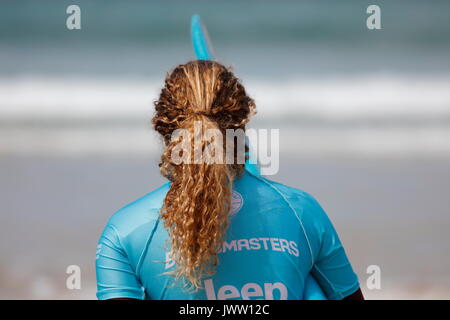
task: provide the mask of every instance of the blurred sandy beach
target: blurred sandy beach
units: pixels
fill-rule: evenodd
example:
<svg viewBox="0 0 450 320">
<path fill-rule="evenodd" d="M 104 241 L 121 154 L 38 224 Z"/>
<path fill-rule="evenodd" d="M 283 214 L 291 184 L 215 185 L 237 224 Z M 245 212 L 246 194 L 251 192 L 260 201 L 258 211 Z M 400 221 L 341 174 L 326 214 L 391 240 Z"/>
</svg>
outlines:
<svg viewBox="0 0 450 320">
<path fill-rule="evenodd" d="M 175 1 L 169 6 L 166 1 L 77 1 L 82 13 L 82 30 L 70 31 L 65 27 L 66 8 L 72 1 L 2 1 L 0 13 L 0 204 L 0 299 L 95 299 L 94 257 L 98 238 L 109 216 L 121 207 L 156 188 L 163 182 L 157 166 L 161 145 L 148 124 L 167 70 L 194 57 L 189 40 L 189 17 L 198 12 L 207 24 L 220 59 L 225 65 L 231 65 L 257 104 L 258 113 L 251 123 L 251 128 L 280 129 L 280 171 L 269 178 L 311 193 L 319 200 L 335 224 L 360 279 L 364 293 L 368 299 L 450 299 L 450 197 L 450 38 L 449 1 L 382 1 L 383 30 L 368 31 L 365 24 L 368 1 L 355 0 L 298 2 L 294 1 L 259 2 L 253 1 Z M 82 290 L 66 289 L 66 267 L 79 264 L 82 272 Z M 370 264 L 381 267 L 381 290 L 369 290 L 365 285 Z"/>
<path fill-rule="evenodd" d="M 319 199 L 338 230 L 368 298 L 404 299 L 439 298 L 450 298 L 449 256 L 450 244 L 449 237 L 450 217 L 447 211 L 450 201 L 447 196 L 450 185 L 450 163 L 446 160 L 427 160 L 399 159 L 395 160 L 343 159 L 313 159 L 284 160 L 280 172 L 273 179 L 305 190 Z M 8 215 L 2 217 L 0 281 L 2 285 L 0 298 L 95 298 L 94 259 L 96 242 L 105 222 L 114 211 L 159 186 L 163 181 L 157 172 L 156 159 L 148 157 L 124 157 L 119 158 L 93 157 L 68 159 L 49 157 L 4 157 L 0 160 L 2 211 Z M 82 272 L 82 289 L 70 291 L 65 288 L 65 269 L 72 264 L 80 265 Z M 365 286 L 367 265 L 379 265 L 382 272 L 381 290 L 368 290 Z"/>
</svg>

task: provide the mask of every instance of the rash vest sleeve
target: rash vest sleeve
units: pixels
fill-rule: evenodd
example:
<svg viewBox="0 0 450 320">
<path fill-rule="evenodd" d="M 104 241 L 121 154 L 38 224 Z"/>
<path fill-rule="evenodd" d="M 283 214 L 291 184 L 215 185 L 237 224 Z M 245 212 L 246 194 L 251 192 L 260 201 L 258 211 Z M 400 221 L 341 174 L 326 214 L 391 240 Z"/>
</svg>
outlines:
<svg viewBox="0 0 450 320">
<path fill-rule="evenodd" d="M 103 300 L 118 298 L 140 299 L 141 300 L 145 298 L 145 292 L 136 275 L 123 248 L 116 228 L 109 223 L 105 228 L 101 236 L 97 247 L 96 260 L 97 294 L 98 299 Z"/>
<path fill-rule="evenodd" d="M 310 196 L 305 207 L 305 222 L 307 226 L 307 232 L 311 241 L 312 249 L 314 256 L 314 263 L 311 272 L 314 277 L 329 299 L 337 300 L 342 299 L 355 292 L 359 287 L 359 282 L 357 276 L 353 270 L 344 248 L 334 227 L 328 216 L 316 200 Z"/>
</svg>

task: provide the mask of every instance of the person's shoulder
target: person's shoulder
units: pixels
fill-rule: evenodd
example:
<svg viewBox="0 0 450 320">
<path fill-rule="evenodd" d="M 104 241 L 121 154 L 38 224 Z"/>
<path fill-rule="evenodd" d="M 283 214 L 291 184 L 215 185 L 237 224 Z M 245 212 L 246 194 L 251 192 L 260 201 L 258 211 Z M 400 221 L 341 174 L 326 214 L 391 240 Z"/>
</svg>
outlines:
<svg viewBox="0 0 450 320">
<path fill-rule="evenodd" d="M 324 233 L 330 230 L 330 225 L 328 216 L 316 198 L 312 195 L 300 189 L 288 186 L 284 184 L 273 181 L 266 178 L 262 178 L 267 183 L 277 190 L 284 199 L 286 201 L 297 217 L 312 248 L 317 248 L 318 244 L 311 239 L 320 239 Z"/>
<path fill-rule="evenodd" d="M 165 197 L 170 187 L 170 183 L 167 182 L 155 190 L 147 194 L 128 204 L 117 211 L 111 216 L 108 222 L 108 225 L 122 232 L 126 233 L 132 229 L 145 223 L 158 220 L 159 216 L 159 212 L 162 206 Z"/>
<path fill-rule="evenodd" d="M 310 202 L 316 202 L 316 199 L 312 195 L 305 191 L 296 187 L 292 187 L 287 185 L 267 178 L 268 177 L 258 176 L 259 177 L 253 176 L 258 179 L 269 187 L 272 188 L 285 198 L 290 200 L 294 200 L 297 202 L 309 203 Z"/>
<path fill-rule="evenodd" d="M 307 215 L 315 215 L 319 214 L 323 212 L 322 208 L 316 198 L 311 194 L 301 189 L 294 187 L 289 186 L 279 182 L 277 182 L 261 176 L 262 177 L 256 177 L 273 189 L 291 206 L 293 210 L 295 210 L 299 218 L 304 217 Z"/>
</svg>

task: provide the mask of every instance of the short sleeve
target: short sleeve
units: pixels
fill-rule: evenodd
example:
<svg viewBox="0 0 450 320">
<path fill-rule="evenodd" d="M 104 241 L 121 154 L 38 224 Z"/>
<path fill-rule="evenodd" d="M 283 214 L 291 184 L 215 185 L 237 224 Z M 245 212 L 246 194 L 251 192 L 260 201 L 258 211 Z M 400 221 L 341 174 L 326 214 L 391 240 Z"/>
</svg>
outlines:
<svg viewBox="0 0 450 320">
<path fill-rule="evenodd" d="M 328 299 L 339 300 L 357 291 L 359 287 L 359 281 L 348 259 L 342 244 L 335 229 L 327 215 L 317 201 L 311 197 L 305 209 L 309 211 L 306 215 L 306 220 L 310 220 L 307 224 L 308 234 L 313 247 L 314 261 L 311 272 L 318 283 L 325 293 Z"/>
<path fill-rule="evenodd" d="M 303 300 L 327 300 L 327 299 L 322 289 L 314 278 L 311 274 L 308 274 L 305 281 L 305 285 L 303 295 Z"/>
<path fill-rule="evenodd" d="M 119 235 L 113 225 L 108 225 L 103 232 L 100 239 L 97 247 L 96 262 L 97 290 L 97 295 L 98 299 L 103 300 L 118 298 L 145 299 L 145 292 L 138 280 L 135 273 L 121 244 Z"/>
</svg>

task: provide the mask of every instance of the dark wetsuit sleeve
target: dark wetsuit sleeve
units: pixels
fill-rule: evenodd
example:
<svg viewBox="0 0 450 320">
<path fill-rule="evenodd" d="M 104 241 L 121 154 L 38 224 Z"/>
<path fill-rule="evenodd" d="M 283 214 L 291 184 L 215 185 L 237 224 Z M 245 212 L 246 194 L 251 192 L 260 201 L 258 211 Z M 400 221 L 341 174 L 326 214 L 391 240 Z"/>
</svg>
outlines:
<svg viewBox="0 0 450 320">
<path fill-rule="evenodd" d="M 144 299 L 145 295 L 144 290 L 136 276 L 135 272 L 130 264 L 126 253 L 121 244 L 121 240 L 116 229 L 112 225 L 108 225 L 103 232 L 97 247 L 96 264 L 97 288 L 97 295 L 98 299 L 103 300 L 118 298 Z"/>
</svg>

